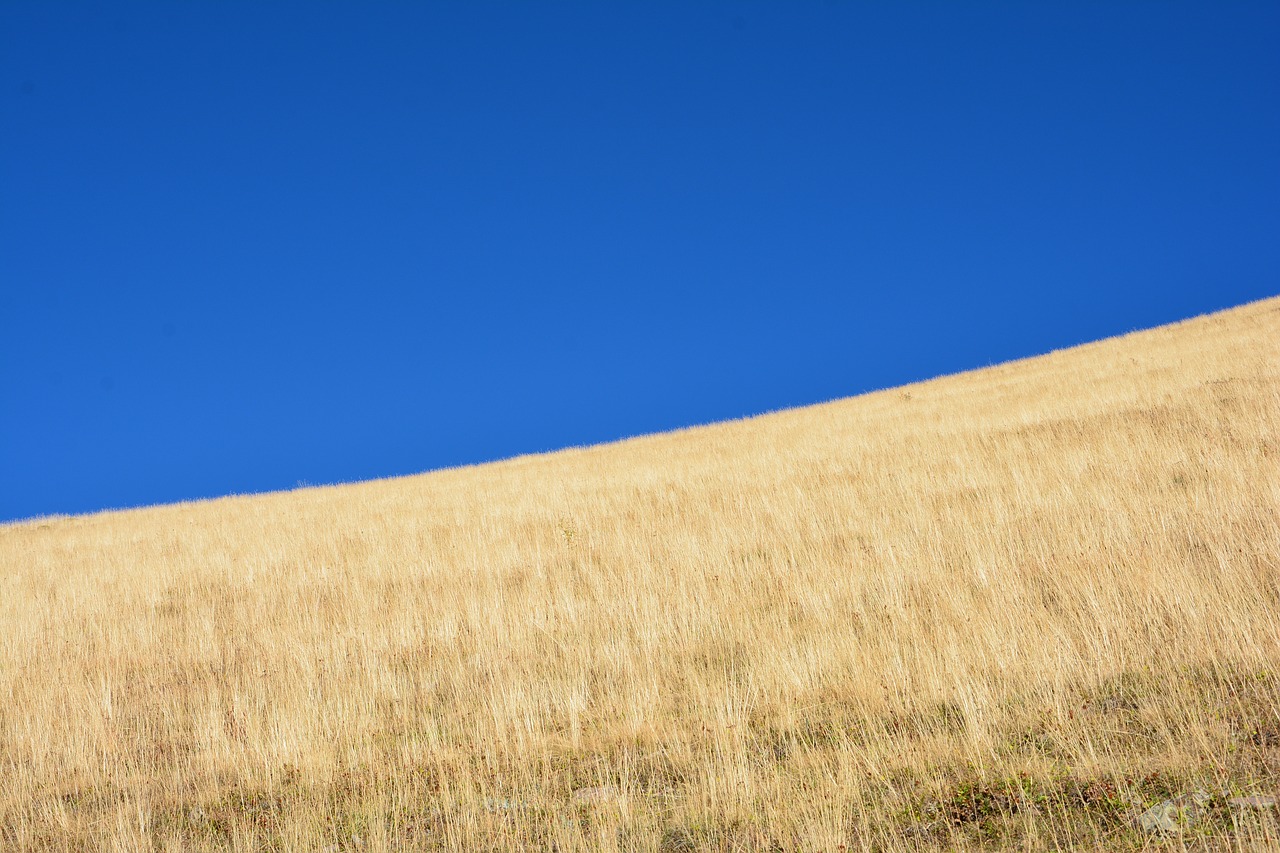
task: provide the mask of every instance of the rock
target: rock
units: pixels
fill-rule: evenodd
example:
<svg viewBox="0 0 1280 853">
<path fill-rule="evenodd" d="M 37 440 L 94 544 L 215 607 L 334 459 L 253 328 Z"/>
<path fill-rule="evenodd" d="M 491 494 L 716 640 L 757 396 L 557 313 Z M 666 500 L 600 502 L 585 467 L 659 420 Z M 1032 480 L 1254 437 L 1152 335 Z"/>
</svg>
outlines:
<svg viewBox="0 0 1280 853">
<path fill-rule="evenodd" d="M 1148 809 L 1137 816 L 1136 821 L 1139 827 L 1148 833 L 1179 833 L 1196 823 L 1202 816 L 1212 798 L 1210 794 L 1203 790 L 1197 790 L 1162 802 Z"/>
<path fill-rule="evenodd" d="M 571 802 L 576 805 L 598 805 L 617 801 L 621 797 L 619 790 L 613 786 L 608 785 L 582 788 L 572 791 Z"/>
<path fill-rule="evenodd" d="M 1249 796 L 1230 797 L 1227 801 L 1231 807 L 1242 808 L 1262 809 L 1275 808 L 1277 805 L 1277 797 L 1268 795 L 1255 795 Z"/>
</svg>

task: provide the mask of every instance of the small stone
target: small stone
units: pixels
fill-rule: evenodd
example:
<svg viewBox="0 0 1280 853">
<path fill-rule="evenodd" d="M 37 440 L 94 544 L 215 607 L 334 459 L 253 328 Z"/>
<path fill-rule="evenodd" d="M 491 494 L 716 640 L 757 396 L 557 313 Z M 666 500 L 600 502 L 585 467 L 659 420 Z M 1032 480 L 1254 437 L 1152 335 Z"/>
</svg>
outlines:
<svg viewBox="0 0 1280 853">
<path fill-rule="evenodd" d="M 1140 828 L 1149 833 L 1167 832 L 1172 833 L 1180 832 L 1182 828 L 1179 818 L 1179 811 L 1170 799 L 1151 807 L 1137 816 L 1137 823 Z"/>
<path fill-rule="evenodd" d="M 1248 796 L 1232 797 L 1228 799 L 1228 804 L 1233 807 L 1240 808 L 1247 808 L 1260 809 L 1275 808 L 1277 805 L 1277 797 L 1266 795 L 1254 795 Z"/>
<path fill-rule="evenodd" d="M 1140 828 L 1149 833 L 1179 833 L 1197 821 L 1212 798 L 1208 792 L 1200 790 L 1161 802 L 1141 813 L 1136 819 Z"/>
</svg>

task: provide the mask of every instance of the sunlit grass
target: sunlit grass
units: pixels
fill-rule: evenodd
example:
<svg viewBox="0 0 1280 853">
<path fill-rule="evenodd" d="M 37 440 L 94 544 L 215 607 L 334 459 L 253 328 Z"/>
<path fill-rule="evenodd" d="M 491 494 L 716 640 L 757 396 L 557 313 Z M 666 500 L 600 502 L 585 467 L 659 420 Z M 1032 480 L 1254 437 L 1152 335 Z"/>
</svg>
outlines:
<svg viewBox="0 0 1280 853">
<path fill-rule="evenodd" d="M 1276 792 L 1280 780 L 1280 298 L 1211 317 L 963 375 L 744 421 L 398 480 L 0 526 L 0 850 L 801 849 L 910 849 L 927 845 L 1114 848 L 1144 844 L 1131 810 L 1191 787 Z M 1270 847 L 1280 838 L 1265 811 L 1247 820 L 1222 810 L 1178 843 Z"/>
</svg>

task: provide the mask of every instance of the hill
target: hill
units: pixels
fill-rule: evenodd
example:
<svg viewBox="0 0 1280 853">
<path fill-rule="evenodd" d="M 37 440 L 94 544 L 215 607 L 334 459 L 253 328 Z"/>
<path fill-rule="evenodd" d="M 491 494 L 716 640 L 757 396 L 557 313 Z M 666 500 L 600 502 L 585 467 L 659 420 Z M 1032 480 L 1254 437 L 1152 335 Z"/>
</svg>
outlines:
<svg viewBox="0 0 1280 853">
<path fill-rule="evenodd" d="M 1188 791 L 1180 844 L 1276 847 L 1275 808 L 1228 798 L 1280 791 L 1280 297 L 1186 322 L 929 382 L 730 423 L 407 478 L 0 526 L 0 847 L 6 850 L 905 849 L 934 846 L 1121 847 L 1150 841 L 1135 814 Z"/>
</svg>

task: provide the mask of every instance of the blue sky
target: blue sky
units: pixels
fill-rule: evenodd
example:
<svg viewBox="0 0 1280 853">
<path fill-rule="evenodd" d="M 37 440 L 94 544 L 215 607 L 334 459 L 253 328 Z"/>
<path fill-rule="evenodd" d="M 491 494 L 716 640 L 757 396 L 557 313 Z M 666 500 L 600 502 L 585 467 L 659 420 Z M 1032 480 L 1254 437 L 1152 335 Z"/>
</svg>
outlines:
<svg viewBox="0 0 1280 853">
<path fill-rule="evenodd" d="M 1280 293 L 1280 5 L 1224 3 L 229 3 L 99 4 L 8 2 L 0 6 L 0 520 L 403 474 L 708 422 L 851 395 L 1167 322 Z"/>
</svg>

